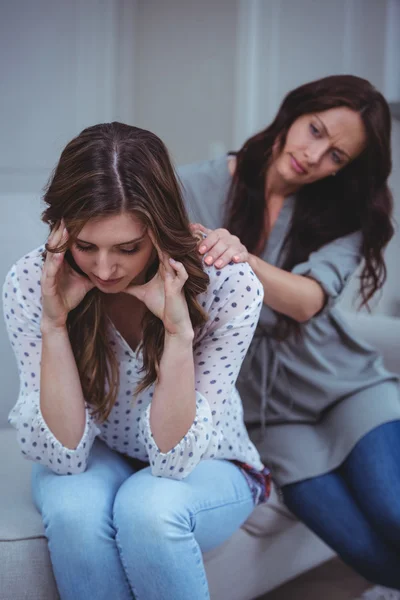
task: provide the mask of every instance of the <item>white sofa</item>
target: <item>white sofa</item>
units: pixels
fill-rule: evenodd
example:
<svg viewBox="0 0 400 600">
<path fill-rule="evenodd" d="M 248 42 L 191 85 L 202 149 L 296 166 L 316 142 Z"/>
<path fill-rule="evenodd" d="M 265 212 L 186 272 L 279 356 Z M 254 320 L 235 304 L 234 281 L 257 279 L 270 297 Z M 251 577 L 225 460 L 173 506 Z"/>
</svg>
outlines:
<svg viewBox="0 0 400 600">
<path fill-rule="evenodd" d="M 246 524 L 221 547 L 205 555 L 205 562 L 213 600 L 251 600 L 333 557 L 333 552 L 293 516 L 281 503 L 274 490 L 269 503 L 256 509 Z M 0 507 L 0 600 L 56 600 L 58 596 L 40 516 L 32 504 L 30 485 L 31 463 L 23 458 L 17 445 L 15 431 L 7 425 L 6 416 L 16 398 L 6 398 L 0 408 L 0 480 L 1 484 Z M 400 373 L 400 319 L 381 316 L 349 316 L 365 340 L 382 349 L 388 368 Z"/>
</svg>

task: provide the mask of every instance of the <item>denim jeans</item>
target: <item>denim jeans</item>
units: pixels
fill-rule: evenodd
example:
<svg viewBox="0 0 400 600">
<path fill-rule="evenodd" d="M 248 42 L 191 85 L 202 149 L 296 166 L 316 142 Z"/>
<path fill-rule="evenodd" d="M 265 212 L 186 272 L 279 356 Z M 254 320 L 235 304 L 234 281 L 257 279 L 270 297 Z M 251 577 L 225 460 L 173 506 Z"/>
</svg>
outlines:
<svg viewBox="0 0 400 600">
<path fill-rule="evenodd" d="M 377 427 L 362 438 L 356 445 L 343 464 L 336 470 L 327 474 L 282 487 L 285 503 L 292 512 L 331 547 L 345 562 L 371 582 L 400 590 L 400 421 L 397 420 Z"/>
<path fill-rule="evenodd" d="M 148 467 L 137 471 L 127 459 L 112 451 L 97 439 L 92 450 L 87 470 L 83 473 L 70 476 L 58 476 L 42 465 L 35 464 L 33 471 L 33 494 L 36 505 L 42 516 L 55 577 L 62 600 L 129 600 L 203 600 L 209 598 L 208 586 L 201 552 L 211 550 L 229 538 L 249 516 L 255 505 L 245 478 L 238 467 L 228 461 L 218 460 L 203 460 L 188 477 L 181 481 L 154 477 Z"/>
</svg>

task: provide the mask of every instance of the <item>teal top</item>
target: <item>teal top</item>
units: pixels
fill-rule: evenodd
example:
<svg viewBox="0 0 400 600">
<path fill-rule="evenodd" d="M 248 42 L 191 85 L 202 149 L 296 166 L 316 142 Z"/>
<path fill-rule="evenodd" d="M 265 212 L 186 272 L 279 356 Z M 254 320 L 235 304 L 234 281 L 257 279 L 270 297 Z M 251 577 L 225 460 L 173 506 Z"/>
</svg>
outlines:
<svg viewBox="0 0 400 600">
<path fill-rule="evenodd" d="M 242 367 L 237 386 L 244 405 L 246 423 L 265 463 L 270 467 L 276 483 L 280 486 L 328 472 L 340 465 L 359 439 L 376 426 L 395 419 L 400 419 L 400 399 L 397 375 L 386 371 L 380 353 L 356 336 L 336 305 L 348 281 L 361 261 L 361 232 L 356 232 L 329 243 L 310 255 L 308 260 L 295 266 L 291 272 L 311 277 L 320 283 L 327 296 L 326 305 L 320 313 L 301 326 L 301 339 L 291 336 L 282 342 L 276 341 L 271 334 L 276 321 L 276 313 L 264 303 L 254 338 Z M 199 222 L 210 228 L 222 227 L 223 211 L 231 180 L 226 157 L 180 167 L 178 171 L 187 208 L 192 221 Z M 280 267 L 283 262 L 283 243 L 289 228 L 296 198 L 292 196 L 287 198 L 272 230 L 261 258 L 270 264 Z"/>
</svg>

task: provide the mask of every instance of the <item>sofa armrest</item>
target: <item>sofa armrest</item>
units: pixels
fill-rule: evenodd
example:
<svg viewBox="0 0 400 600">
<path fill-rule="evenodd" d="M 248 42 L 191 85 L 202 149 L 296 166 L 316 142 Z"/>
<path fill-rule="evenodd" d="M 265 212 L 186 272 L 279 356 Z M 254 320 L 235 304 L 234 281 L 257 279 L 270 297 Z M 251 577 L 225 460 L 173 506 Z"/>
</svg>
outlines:
<svg viewBox="0 0 400 600">
<path fill-rule="evenodd" d="M 363 340 L 381 352 L 383 356 L 386 368 L 390 371 L 400 374 L 400 318 L 383 315 L 371 315 L 363 313 L 354 313 L 346 311 L 341 311 L 344 316 L 351 326 L 354 332 Z"/>
</svg>

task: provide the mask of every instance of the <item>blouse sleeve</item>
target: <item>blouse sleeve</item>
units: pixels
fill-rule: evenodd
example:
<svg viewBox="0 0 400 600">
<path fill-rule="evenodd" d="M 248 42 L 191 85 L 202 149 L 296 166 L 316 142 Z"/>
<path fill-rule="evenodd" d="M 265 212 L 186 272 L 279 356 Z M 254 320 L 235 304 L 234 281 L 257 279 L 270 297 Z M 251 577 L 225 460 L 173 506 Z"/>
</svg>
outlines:
<svg viewBox="0 0 400 600">
<path fill-rule="evenodd" d="M 332 305 L 339 298 L 351 276 L 360 264 L 362 258 L 361 249 L 362 237 L 361 232 L 355 232 L 344 237 L 339 238 L 310 254 L 308 260 L 295 266 L 292 271 L 295 274 L 306 276 L 315 280 L 320 284 L 327 296 L 328 301 L 328 305 Z"/>
<path fill-rule="evenodd" d="M 207 323 L 196 334 L 194 349 L 196 412 L 194 421 L 186 434 L 176 446 L 166 453 L 160 452 L 154 440 L 150 425 L 150 405 L 143 414 L 140 428 L 142 439 L 147 448 L 153 475 L 181 479 L 185 478 L 203 458 L 215 458 L 221 441 L 235 434 L 233 421 L 243 415 L 233 416 L 231 412 L 232 397 L 239 371 L 255 330 L 263 300 L 263 287 L 248 264 L 244 263 L 239 265 L 232 264 L 217 272 L 214 267 L 208 268 L 210 283 L 209 289 L 198 298 L 209 316 Z"/>
<path fill-rule="evenodd" d="M 9 422 L 18 432 L 18 442 L 25 457 L 48 467 L 57 474 L 68 474 L 79 473 L 85 470 L 90 449 L 99 431 L 86 407 L 86 426 L 81 440 L 75 449 L 67 448 L 60 443 L 47 426 L 40 409 L 40 379 L 41 341 L 40 322 L 41 316 L 40 293 L 40 282 L 41 268 L 38 261 L 33 264 L 26 264 L 27 268 L 23 268 L 18 264 L 11 269 L 6 278 L 3 289 L 3 304 L 7 331 L 17 362 L 20 381 L 20 389 L 17 402 L 9 416 Z"/>
</svg>

